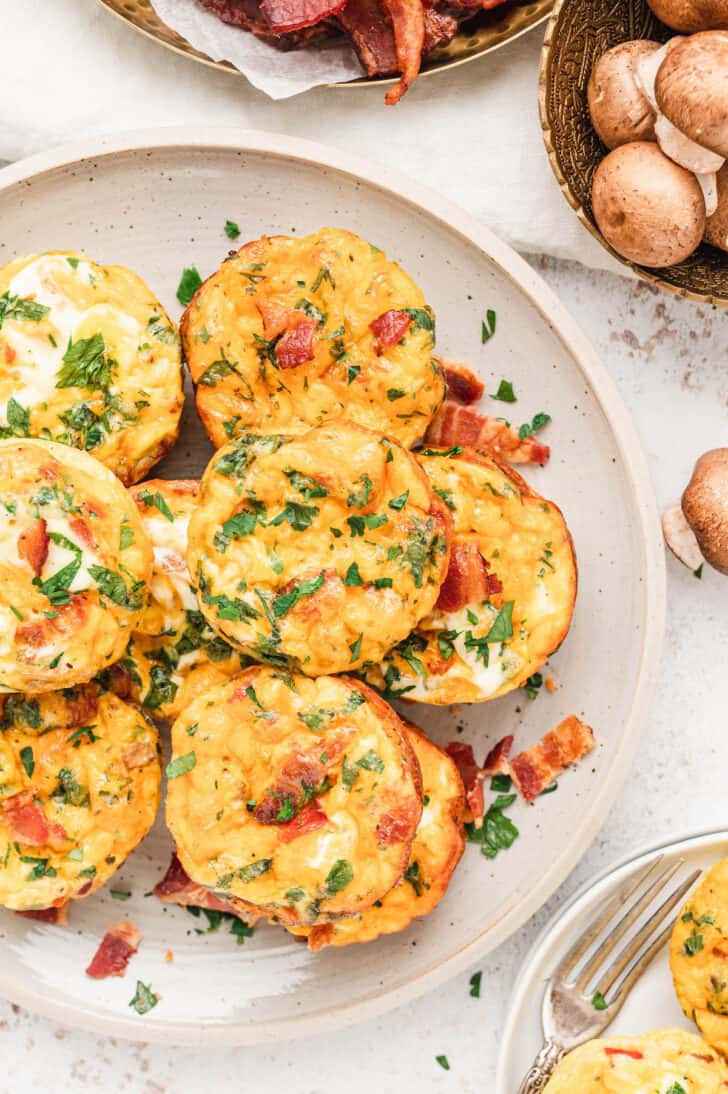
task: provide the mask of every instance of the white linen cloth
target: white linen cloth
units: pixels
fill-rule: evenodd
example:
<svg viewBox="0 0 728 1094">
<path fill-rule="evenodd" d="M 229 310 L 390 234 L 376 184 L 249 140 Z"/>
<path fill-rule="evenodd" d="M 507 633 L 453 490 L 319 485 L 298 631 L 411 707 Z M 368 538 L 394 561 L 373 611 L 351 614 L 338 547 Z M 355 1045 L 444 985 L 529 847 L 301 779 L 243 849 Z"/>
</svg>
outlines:
<svg viewBox="0 0 728 1094">
<path fill-rule="evenodd" d="M 318 88 L 285 100 L 272 101 L 241 77 L 219 72 L 167 50 L 136 31 L 93 0 L 1 0 L 0 62 L 5 91 L 0 102 L 0 159 L 12 160 L 69 141 L 118 130 L 178 125 L 233 126 L 278 132 L 331 144 L 416 177 L 461 205 L 519 250 L 579 260 L 585 264 L 624 272 L 582 227 L 560 193 L 544 152 L 537 108 L 537 69 L 543 31 L 541 27 L 494 53 L 447 72 L 421 78 L 396 108 L 384 107 L 382 88 L 346 89 Z"/>
</svg>

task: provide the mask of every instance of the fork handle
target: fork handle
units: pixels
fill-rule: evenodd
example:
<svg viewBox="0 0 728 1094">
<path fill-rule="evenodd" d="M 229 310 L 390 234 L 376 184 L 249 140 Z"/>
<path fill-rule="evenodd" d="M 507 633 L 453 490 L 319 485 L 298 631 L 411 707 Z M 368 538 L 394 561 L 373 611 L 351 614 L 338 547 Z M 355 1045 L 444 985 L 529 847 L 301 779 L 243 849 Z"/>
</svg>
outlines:
<svg viewBox="0 0 728 1094">
<path fill-rule="evenodd" d="M 565 1049 L 551 1039 L 547 1039 L 538 1054 L 518 1090 L 518 1094 L 542 1094 L 546 1085 L 557 1065 L 565 1054 Z"/>
</svg>

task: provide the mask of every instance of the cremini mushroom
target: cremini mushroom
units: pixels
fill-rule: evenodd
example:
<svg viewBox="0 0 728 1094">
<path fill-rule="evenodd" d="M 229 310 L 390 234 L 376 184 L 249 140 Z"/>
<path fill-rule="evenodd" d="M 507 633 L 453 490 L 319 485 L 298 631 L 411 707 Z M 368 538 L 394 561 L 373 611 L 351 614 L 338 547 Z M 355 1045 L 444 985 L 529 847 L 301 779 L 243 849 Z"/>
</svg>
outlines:
<svg viewBox="0 0 728 1094">
<path fill-rule="evenodd" d="M 728 448 L 717 448 L 704 453 L 695 464 L 692 476 L 682 496 L 681 503 L 683 513 L 696 538 L 702 554 L 707 562 L 720 572 L 728 574 Z"/>
<path fill-rule="evenodd" d="M 711 30 L 681 39 L 667 52 L 655 78 L 655 97 L 659 111 L 677 130 L 701 149 L 713 154 L 712 158 L 703 156 L 699 166 L 682 164 L 702 173 L 718 171 L 728 154 L 728 30 Z"/>
<path fill-rule="evenodd" d="M 608 243 L 622 256 L 641 265 L 658 268 L 681 262 L 693 252 L 701 241 L 705 227 L 705 205 L 702 191 L 694 174 L 674 163 L 653 143 L 641 141 L 622 145 L 608 154 L 599 166 L 594 177 L 592 191 L 593 212 L 599 228 Z"/>
<path fill-rule="evenodd" d="M 660 45 L 656 42 L 642 39 L 621 43 L 606 52 L 593 67 L 587 90 L 589 108 L 592 122 L 600 139 L 610 150 L 628 142 L 640 140 L 655 140 L 654 125 L 656 118 L 656 112 L 648 100 L 637 78 L 637 67 L 642 60 L 660 50 Z"/>
<path fill-rule="evenodd" d="M 716 205 L 715 212 L 707 219 L 704 238 L 707 242 L 723 250 L 728 251 L 728 163 L 726 163 L 716 175 Z"/>
<path fill-rule="evenodd" d="M 728 29 L 728 0 L 648 0 L 648 4 L 658 19 L 673 29 L 689 34 L 710 29 Z"/>
</svg>

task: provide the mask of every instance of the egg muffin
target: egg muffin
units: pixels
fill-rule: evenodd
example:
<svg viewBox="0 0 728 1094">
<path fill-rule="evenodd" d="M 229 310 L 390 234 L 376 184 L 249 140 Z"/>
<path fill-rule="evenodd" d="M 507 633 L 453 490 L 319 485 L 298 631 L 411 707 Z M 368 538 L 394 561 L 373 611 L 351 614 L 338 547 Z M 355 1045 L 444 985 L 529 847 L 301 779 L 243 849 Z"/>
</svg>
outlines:
<svg viewBox="0 0 728 1094">
<path fill-rule="evenodd" d="M 258 665 L 195 699 L 172 726 L 172 759 L 168 768 L 167 819 L 180 861 L 188 877 L 234 903 L 245 913 L 265 914 L 286 925 L 311 925 L 360 912 L 384 896 L 404 875 L 422 810 L 422 782 L 417 760 L 402 723 L 392 709 L 371 689 L 349 678 L 296 676 Z"/>
<path fill-rule="evenodd" d="M 728 1055 L 728 858 L 724 858 L 712 867 L 689 897 L 674 927 L 670 951 L 670 964 L 677 996 L 685 1015 L 694 1022 L 709 1044 L 725 1055 Z"/>
<path fill-rule="evenodd" d="M 77 252 L 57 251 L 17 258 L 0 269 L 0 437 L 44 437 L 90 452 L 128 484 L 140 480 L 176 441 L 183 402 L 181 358 L 177 333 L 155 296 L 138 276 L 121 266 L 101 266 Z"/>
<path fill-rule="evenodd" d="M 718 1094 L 728 1085 L 728 1067 L 696 1034 L 677 1029 L 663 1029 L 632 1037 L 615 1037 L 587 1042 L 570 1052 L 557 1067 L 544 1089 L 544 1094 L 651 1094 Z"/>
<path fill-rule="evenodd" d="M 381 658 L 390 646 L 402 639 L 434 605 L 447 570 L 451 524 L 449 511 L 410 452 L 387 438 L 342 419 L 314 429 L 300 437 L 244 435 L 216 453 L 202 478 L 199 503 L 189 523 L 188 563 L 198 588 L 200 607 L 210 623 L 226 640 L 256 660 L 292 668 L 312 676 L 349 670 Z"/>
<path fill-rule="evenodd" d="M 406 929 L 414 919 L 429 914 L 444 896 L 455 868 L 462 855 L 465 843 L 463 820 L 465 803 L 463 783 L 453 760 L 425 736 L 417 727 L 405 722 L 407 734 L 419 764 L 422 776 L 424 809 L 413 842 L 408 866 L 403 878 L 377 903 L 360 914 L 311 928 L 289 928 L 294 934 L 308 938 L 309 948 L 316 951 L 326 946 L 340 946 L 371 941 L 384 934 L 394 933 Z"/>
<path fill-rule="evenodd" d="M 174 720 L 195 696 L 230 677 L 247 665 L 247 661 L 211 629 L 200 611 L 185 559 L 189 519 L 196 505 L 199 483 L 195 481 L 148 480 L 130 490 L 153 548 L 154 559 L 149 588 L 149 601 L 137 623 L 124 657 L 110 672 L 107 683 L 113 690 L 138 702 L 152 715 L 167 720 Z"/>
<path fill-rule="evenodd" d="M 212 442 L 219 448 L 231 438 L 250 432 L 299 434 L 332 418 L 344 417 L 395 438 L 408 448 L 422 436 L 444 398 L 444 379 L 432 355 L 435 339 L 435 319 L 416 283 L 380 250 L 348 231 L 325 227 L 305 238 L 263 237 L 234 252 L 199 289 L 181 320 L 182 346 L 195 384 L 198 411 Z"/>
<path fill-rule="evenodd" d="M 44 692 L 84 682 L 122 656 L 129 636 L 143 609 L 152 560 L 151 547 L 132 499 L 113 473 L 86 454 L 52 442 L 28 440 L 0 440 L 0 691 Z"/>
<path fill-rule="evenodd" d="M 158 736 L 137 710 L 110 693 L 101 693 L 94 686 L 39 696 L 17 695 L 0 697 L 0 905 L 19 911 L 56 907 L 94 892 L 111 877 L 152 826 L 158 807 L 161 776 Z"/>
<path fill-rule="evenodd" d="M 450 449 L 424 449 L 418 456 L 435 492 L 451 510 L 454 528 L 449 570 L 433 611 L 377 665 L 367 670 L 366 679 L 389 695 L 440 705 L 490 700 L 522 685 L 560 645 L 569 630 L 577 588 L 577 568 L 571 537 L 559 508 L 533 491 L 516 472 L 471 449 L 458 447 Z"/>
</svg>

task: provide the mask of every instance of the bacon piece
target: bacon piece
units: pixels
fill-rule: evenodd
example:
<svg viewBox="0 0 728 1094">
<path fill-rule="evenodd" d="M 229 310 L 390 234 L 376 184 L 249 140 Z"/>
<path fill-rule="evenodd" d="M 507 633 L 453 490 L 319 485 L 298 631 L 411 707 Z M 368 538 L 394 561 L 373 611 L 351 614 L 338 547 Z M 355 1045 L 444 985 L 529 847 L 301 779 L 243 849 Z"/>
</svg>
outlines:
<svg viewBox="0 0 728 1094">
<path fill-rule="evenodd" d="M 68 903 L 63 903 L 43 909 L 36 909 L 16 912 L 17 915 L 47 923 L 62 926 L 66 926 L 68 921 Z"/>
<path fill-rule="evenodd" d="M 106 932 L 95 954 L 86 970 L 86 975 L 95 979 L 102 979 L 112 976 L 124 976 L 129 960 L 137 951 L 142 936 L 140 931 L 134 925 L 127 921 L 122 921 L 111 926 Z"/>
<path fill-rule="evenodd" d="M 526 801 L 530 803 L 545 789 L 569 766 L 576 763 L 595 747 L 595 739 L 592 729 L 572 714 L 562 721 L 556 728 L 545 735 L 536 745 L 514 757 L 510 763 L 511 774 L 516 785 Z"/>
<path fill-rule="evenodd" d="M 475 403 L 481 398 L 484 392 L 484 384 L 469 367 L 459 362 L 443 361 L 442 366 L 449 396 L 458 403 L 468 405 Z"/>
<path fill-rule="evenodd" d="M 338 21 L 350 37 L 362 65 L 369 76 L 390 75 L 397 72 L 397 56 L 393 31 L 380 0 L 350 0 L 338 16 Z"/>
<path fill-rule="evenodd" d="M 9 344 L 5 342 L 4 351 L 5 360 L 7 364 L 11 364 L 15 361 L 16 357 L 16 352 L 14 348 Z"/>
<path fill-rule="evenodd" d="M 435 607 L 443 612 L 455 612 L 470 604 L 481 603 L 492 595 L 502 591 L 502 585 L 496 574 L 488 574 L 488 564 L 481 554 L 477 544 L 473 542 L 453 544 L 446 578 L 441 587 Z"/>
<path fill-rule="evenodd" d="M 424 11 L 425 29 L 423 53 L 427 54 L 433 49 L 452 40 L 458 30 L 458 21 L 452 15 L 441 12 L 431 7 L 425 6 Z"/>
<path fill-rule="evenodd" d="M 138 741 L 125 747 L 122 753 L 122 758 L 127 770 L 142 768 L 155 760 L 157 754 L 154 745 L 147 741 Z"/>
<path fill-rule="evenodd" d="M 275 348 L 276 357 L 279 368 L 284 369 L 295 367 L 314 358 L 313 335 L 317 327 L 317 320 L 311 317 L 305 316 L 294 327 L 289 329 L 282 335 Z"/>
<path fill-rule="evenodd" d="M 533 435 L 520 440 L 517 431 L 494 418 L 480 413 L 471 408 L 446 399 L 427 430 L 425 441 L 430 445 L 446 447 L 464 445 L 485 451 L 504 461 L 515 464 L 529 462 L 545 464 L 551 455 L 549 447 L 535 440 Z"/>
<path fill-rule="evenodd" d="M 47 524 L 44 518 L 37 518 L 23 529 L 18 539 L 17 547 L 19 557 L 28 564 L 36 577 L 40 575 L 47 559 L 49 547 L 49 538 L 47 532 Z"/>
<path fill-rule="evenodd" d="M 510 775 L 509 755 L 512 748 L 514 739 L 512 735 L 507 735 L 495 744 L 486 757 L 483 767 L 483 771 L 485 776 L 491 777 L 498 774 L 505 774 Z"/>
<path fill-rule="evenodd" d="M 345 6 L 347 0 L 261 0 L 260 6 L 268 21 L 274 34 L 279 35 L 315 25 L 325 19 L 335 15 Z"/>
<path fill-rule="evenodd" d="M 400 76 L 398 83 L 385 94 L 386 105 L 396 105 L 419 74 L 424 43 L 425 27 L 424 11 L 422 0 L 382 0 L 392 22 L 397 59 Z"/>
<path fill-rule="evenodd" d="M 32 846 L 47 846 L 57 848 L 67 842 L 69 837 L 62 826 L 54 822 L 49 822 L 40 806 L 34 799 L 33 790 L 26 790 L 0 801 L 0 813 L 10 828 L 14 838 L 21 843 Z"/>
<path fill-rule="evenodd" d="M 419 818 L 415 813 L 411 804 L 406 804 L 398 807 L 381 816 L 376 829 L 379 842 L 386 846 L 401 842 L 411 838 L 414 834 Z"/>
<path fill-rule="evenodd" d="M 257 822 L 264 825 L 289 823 L 276 820 L 287 799 L 294 810 L 298 810 L 304 804 L 306 789 L 320 786 L 326 775 L 326 766 L 318 756 L 297 753 L 283 764 L 275 781 L 252 812 Z"/>
<path fill-rule="evenodd" d="M 609 1056 L 623 1055 L 636 1060 L 639 1060 L 644 1058 L 642 1051 L 623 1049 L 619 1048 L 605 1047 L 604 1051 Z"/>
<path fill-rule="evenodd" d="M 377 338 L 381 348 L 386 349 L 395 345 L 402 339 L 412 323 L 412 318 L 407 312 L 391 309 L 383 313 L 369 324 L 370 328 Z"/>
<path fill-rule="evenodd" d="M 284 843 L 289 843 L 301 836 L 317 830 L 325 826 L 328 820 L 326 813 L 321 809 L 318 802 L 314 800 L 307 805 L 290 821 L 280 826 L 280 840 Z"/>
<path fill-rule="evenodd" d="M 485 775 L 484 770 L 476 763 L 472 747 L 468 744 L 458 741 L 449 743 L 446 747 L 446 751 L 456 764 L 464 785 L 467 805 L 470 815 L 467 819 L 472 821 L 476 827 L 481 827 L 485 809 L 483 784 Z"/>
<path fill-rule="evenodd" d="M 295 309 L 274 300 L 262 298 L 256 301 L 256 307 L 260 314 L 263 321 L 264 337 L 269 341 L 273 341 L 286 331 L 290 327 L 292 317 L 295 313 Z"/>
<path fill-rule="evenodd" d="M 164 876 L 153 889 L 154 895 L 163 902 L 176 903 L 183 907 L 191 906 L 234 914 L 251 926 L 256 920 L 248 914 L 244 916 L 240 913 L 234 903 L 219 897 L 207 888 L 192 881 L 186 873 L 175 852 L 173 852 L 169 866 Z"/>
<path fill-rule="evenodd" d="M 98 546 L 92 530 L 86 521 L 78 517 L 74 517 L 69 520 L 69 526 L 90 550 L 96 550 Z"/>
<path fill-rule="evenodd" d="M 287 50 L 304 43 L 311 38 L 325 33 L 326 25 L 322 24 L 285 35 L 275 35 L 266 16 L 257 0 L 200 0 L 201 4 L 210 10 L 224 22 L 241 27 L 266 40 L 281 50 Z"/>
<path fill-rule="evenodd" d="M 32 648 L 44 648 L 50 644 L 59 636 L 65 636 L 79 629 L 85 618 L 87 613 L 85 594 L 72 595 L 70 602 L 65 605 L 54 607 L 55 617 L 21 624 L 16 631 L 16 639 L 19 645 Z"/>
</svg>

